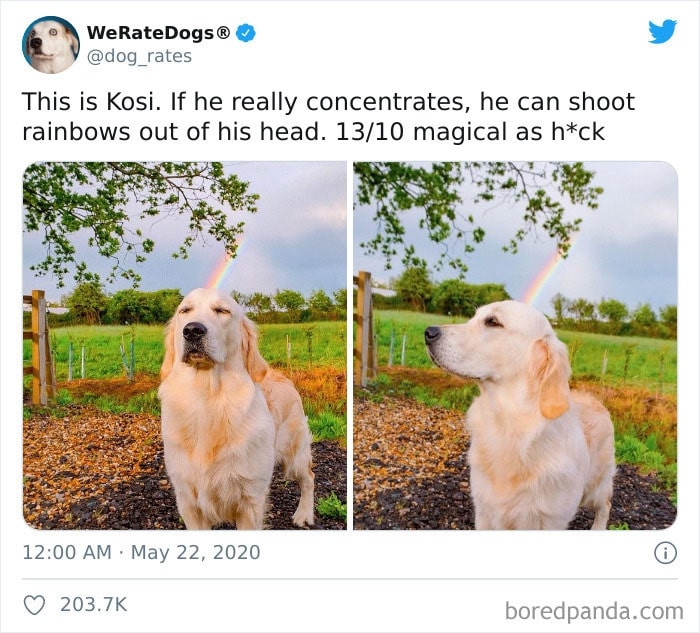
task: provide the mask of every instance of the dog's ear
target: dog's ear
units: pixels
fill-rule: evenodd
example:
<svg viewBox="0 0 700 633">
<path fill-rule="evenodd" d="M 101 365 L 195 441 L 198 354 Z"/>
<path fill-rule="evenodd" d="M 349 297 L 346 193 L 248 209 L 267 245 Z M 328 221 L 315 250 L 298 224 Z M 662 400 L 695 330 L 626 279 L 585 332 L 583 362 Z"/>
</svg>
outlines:
<svg viewBox="0 0 700 633">
<path fill-rule="evenodd" d="M 244 360 L 247 372 L 255 382 L 261 382 L 269 370 L 269 366 L 260 353 L 258 347 L 258 336 L 255 324 L 247 317 L 243 315 L 242 324 L 242 348 Z"/>
<path fill-rule="evenodd" d="M 77 56 L 79 51 L 79 43 L 76 36 L 70 28 L 65 27 L 66 32 L 66 36 L 69 41 L 75 57 Z"/>
<path fill-rule="evenodd" d="M 548 336 L 534 342 L 531 352 L 531 361 L 530 368 L 532 385 L 535 396 L 538 400 L 541 414 L 548 419 L 556 419 L 569 409 L 569 386 L 570 368 L 566 346 L 554 336 Z"/>
<path fill-rule="evenodd" d="M 165 329 L 165 333 L 164 342 L 165 352 L 160 371 L 161 380 L 164 380 L 170 373 L 174 364 L 175 358 L 175 347 L 174 326 L 172 320 L 168 322 L 168 323 Z"/>
</svg>

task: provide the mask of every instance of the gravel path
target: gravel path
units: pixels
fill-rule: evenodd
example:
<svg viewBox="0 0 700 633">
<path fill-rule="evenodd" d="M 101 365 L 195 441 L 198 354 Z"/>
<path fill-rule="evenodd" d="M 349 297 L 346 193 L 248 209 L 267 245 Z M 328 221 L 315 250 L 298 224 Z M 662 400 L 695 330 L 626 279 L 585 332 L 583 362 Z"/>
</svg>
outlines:
<svg viewBox="0 0 700 633">
<path fill-rule="evenodd" d="M 379 402 L 355 398 L 353 423 L 354 461 L 354 529 L 473 529 L 473 508 L 469 490 L 466 456 L 468 441 L 463 428 L 463 413 L 421 406 L 407 399 L 385 397 Z M 634 529 L 664 529 L 675 521 L 676 509 L 653 475 L 642 475 L 633 466 L 618 464 L 609 525 Z M 591 512 L 582 509 L 571 523 L 570 529 L 589 529 L 594 518 Z"/>
<path fill-rule="evenodd" d="M 59 416 L 40 412 L 24 421 L 24 516 L 28 524 L 39 529 L 185 529 L 179 517 L 173 492 L 164 467 L 159 417 L 146 414 L 127 413 L 107 414 L 89 406 L 71 405 Z M 312 444 L 317 500 L 334 492 L 343 503 L 347 498 L 347 451 L 336 442 L 325 441 Z M 291 520 L 299 498 L 297 483 L 285 481 L 275 472 L 265 526 L 271 529 L 296 529 Z M 320 517 L 317 512 L 314 529 L 347 529 L 342 518 Z"/>
</svg>

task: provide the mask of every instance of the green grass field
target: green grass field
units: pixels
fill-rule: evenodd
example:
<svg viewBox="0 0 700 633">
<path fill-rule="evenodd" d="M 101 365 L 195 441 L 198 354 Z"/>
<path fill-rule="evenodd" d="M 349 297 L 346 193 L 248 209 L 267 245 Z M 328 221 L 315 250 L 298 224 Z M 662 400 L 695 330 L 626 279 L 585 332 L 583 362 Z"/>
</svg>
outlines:
<svg viewBox="0 0 700 633">
<path fill-rule="evenodd" d="M 123 343 L 127 364 L 130 360 L 132 333 L 134 338 L 135 371 L 151 374 L 158 374 L 163 356 L 163 326 L 140 325 L 134 327 L 110 326 L 80 326 L 52 329 L 49 335 L 55 363 L 57 380 L 62 381 L 68 378 L 70 343 L 73 349 L 72 378 L 80 378 L 82 352 L 84 348 L 85 378 L 108 378 L 126 375 L 120 347 Z M 321 367 L 345 368 L 346 348 L 346 331 L 344 322 L 320 322 L 305 324 L 284 324 L 264 325 L 260 327 L 260 348 L 263 355 L 272 365 L 294 369 Z M 31 349 L 29 341 L 25 341 L 23 351 L 25 365 L 31 363 Z"/>
<path fill-rule="evenodd" d="M 155 387 L 128 397 L 128 401 L 116 394 L 118 386 L 106 382 L 110 379 L 126 378 L 131 359 L 131 341 L 133 335 L 134 369 L 136 374 L 155 377 L 150 382 L 156 384 L 163 356 L 163 326 L 80 326 L 52 329 L 50 335 L 57 381 L 62 384 L 56 404 L 65 405 L 70 403 L 91 404 L 106 412 L 117 413 L 121 411 L 159 413 L 159 404 Z M 344 322 L 316 322 L 318 323 L 262 325 L 259 329 L 259 342 L 262 355 L 271 364 L 291 374 L 301 393 L 311 429 L 316 439 L 336 439 L 345 440 L 347 432 L 346 396 L 344 386 L 336 384 L 336 376 L 344 374 L 346 367 L 346 327 Z M 77 395 L 78 381 L 82 376 L 83 356 L 85 369 L 84 378 L 105 382 L 103 388 Z M 31 343 L 24 340 L 23 354 L 25 366 L 31 364 Z M 72 379 L 76 383 L 67 383 L 69 376 L 69 358 L 72 345 Z M 31 377 L 25 377 L 25 389 L 31 386 Z M 31 410 L 27 409 L 24 415 L 31 415 Z"/>
<path fill-rule="evenodd" d="M 677 350 L 676 341 L 635 337 L 622 337 L 565 331 L 556 331 L 559 338 L 567 344 L 572 362 L 573 377 L 595 379 L 612 384 L 625 384 L 643 387 L 655 392 L 675 393 L 677 378 Z M 375 331 L 377 338 L 379 366 L 389 365 L 392 331 L 394 335 L 393 366 L 399 365 L 405 335 L 405 366 L 418 368 L 435 366 L 425 352 L 424 331 L 427 326 L 462 322 L 463 320 L 437 315 L 398 311 L 375 311 Z"/>
<path fill-rule="evenodd" d="M 656 473 L 663 484 L 674 491 L 676 483 L 677 416 L 676 407 L 677 367 L 677 341 L 634 337 L 620 337 L 568 331 L 556 331 L 559 338 L 567 344 L 572 365 L 572 378 L 602 399 L 609 410 L 615 427 L 617 460 L 640 466 L 643 471 Z M 386 392 L 412 398 L 428 406 L 439 406 L 465 411 L 478 392 L 478 386 L 465 382 L 462 386 L 446 388 L 440 374 L 425 352 L 424 331 L 427 326 L 454 323 L 464 321 L 443 316 L 399 311 L 375 311 L 375 326 L 379 372 L 370 397 L 379 398 Z M 392 331 L 394 337 L 393 372 L 381 372 L 389 365 Z M 405 371 L 399 366 L 405 337 Z M 434 369 L 423 373 L 415 369 Z"/>
</svg>

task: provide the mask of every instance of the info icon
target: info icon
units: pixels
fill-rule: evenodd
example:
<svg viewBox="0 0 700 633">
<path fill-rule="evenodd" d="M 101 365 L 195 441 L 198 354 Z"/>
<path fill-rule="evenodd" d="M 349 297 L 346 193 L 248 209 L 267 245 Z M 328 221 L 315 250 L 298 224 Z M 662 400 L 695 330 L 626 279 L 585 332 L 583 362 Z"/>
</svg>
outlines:
<svg viewBox="0 0 700 633">
<path fill-rule="evenodd" d="M 665 541 L 660 543 L 655 547 L 654 554 L 657 561 L 662 564 L 669 564 L 674 562 L 677 556 L 677 549 L 671 542 Z"/>
</svg>

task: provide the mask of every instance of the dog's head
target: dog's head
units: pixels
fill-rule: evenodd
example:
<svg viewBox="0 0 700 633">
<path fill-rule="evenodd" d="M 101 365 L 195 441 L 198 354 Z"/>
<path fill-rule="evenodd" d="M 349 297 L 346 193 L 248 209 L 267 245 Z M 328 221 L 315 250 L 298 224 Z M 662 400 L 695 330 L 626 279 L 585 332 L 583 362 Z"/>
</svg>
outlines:
<svg viewBox="0 0 700 633">
<path fill-rule="evenodd" d="M 545 316 L 529 305 L 514 301 L 502 301 L 480 307 L 472 319 L 465 324 L 428 327 L 425 332 L 425 340 L 429 356 L 438 366 L 455 375 L 484 384 L 519 386 L 539 402 L 539 407 L 543 416 L 550 419 L 558 417 L 568 409 L 570 367 L 566 347 L 556 336 Z"/>
<path fill-rule="evenodd" d="M 79 45 L 77 37 L 69 27 L 54 20 L 44 20 L 33 25 L 27 36 L 25 44 L 27 53 L 34 68 L 46 73 L 57 73 L 66 69 L 74 62 L 79 50 Z"/>
<path fill-rule="evenodd" d="M 215 289 L 199 288 L 191 292 L 183 299 L 166 328 L 165 343 L 165 355 L 161 370 L 161 378 L 165 379 L 177 364 L 187 365 L 197 370 L 211 370 L 217 367 L 237 370 L 243 368 L 256 380 L 261 380 L 268 368 L 258 351 L 255 324 L 247 318 L 241 306 L 229 296 Z"/>
</svg>

